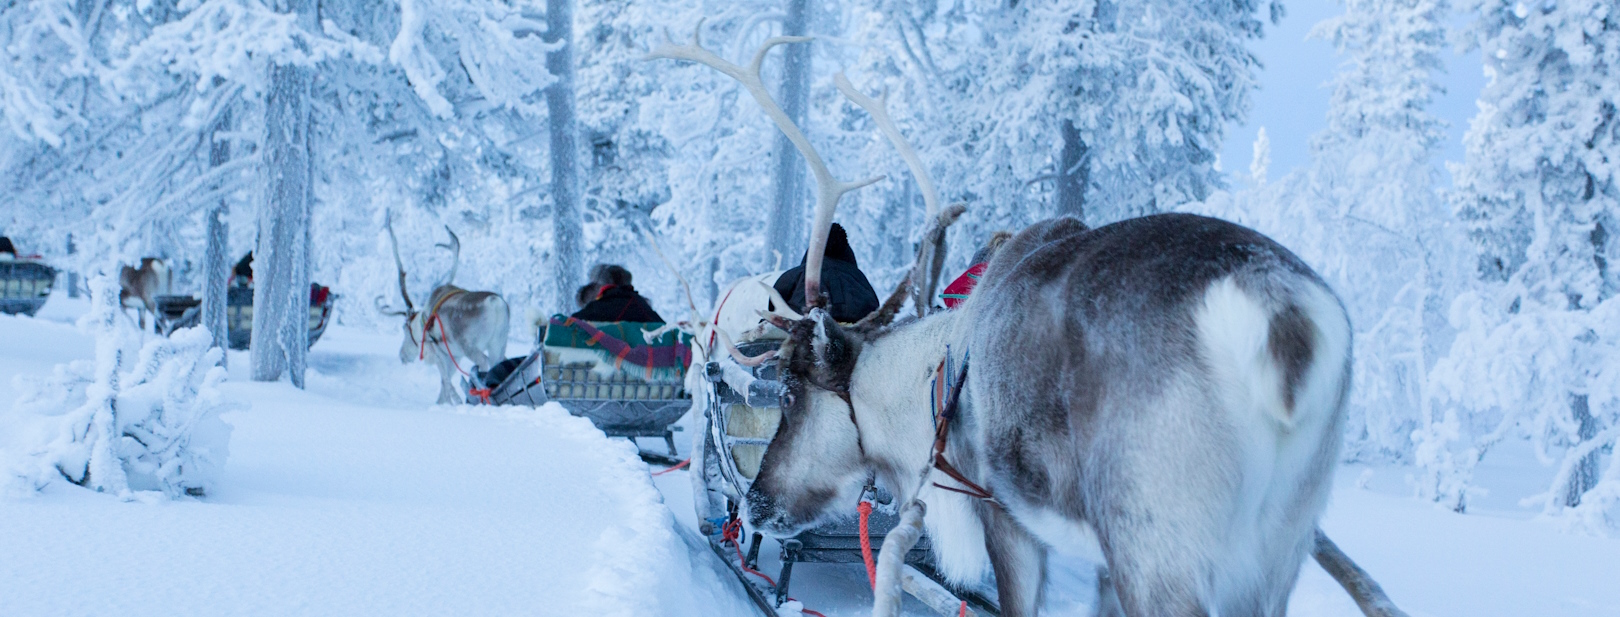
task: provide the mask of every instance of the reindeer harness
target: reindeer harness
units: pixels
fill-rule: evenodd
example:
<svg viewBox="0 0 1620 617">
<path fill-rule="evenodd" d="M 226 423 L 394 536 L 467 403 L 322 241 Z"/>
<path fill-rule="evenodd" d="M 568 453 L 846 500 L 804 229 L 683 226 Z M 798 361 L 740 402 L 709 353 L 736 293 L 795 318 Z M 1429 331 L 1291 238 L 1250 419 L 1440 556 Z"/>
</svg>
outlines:
<svg viewBox="0 0 1620 617">
<path fill-rule="evenodd" d="M 987 489 L 969 479 L 952 465 L 946 458 L 945 453 L 951 421 L 955 418 L 959 409 L 960 395 L 966 380 L 969 363 L 969 356 L 965 353 L 959 371 L 951 371 L 953 361 L 947 347 L 947 353 L 938 366 L 933 382 L 932 416 L 935 427 L 935 437 L 927 470 L 938 470 L 957 482 L 962 488 L 933 483 L 936 488 L 966 495 L 997 506 L 1001 505 Z"/>
<path fill-rule="evenodd" d="M 439 311 L 447 300 L 453 297 L 468 292 L 460 289 L 456 289 L 444 294 L 435 302 L 423 320 L 422 334 L 419 341 L 419 360 L 425 359 L 425 350 L 432 328 L 438 324 L 440 331 L 440 339 L 445 344 L 447 353 L 449 353 L 448 340 L 443 325 L 438 316 Z M 466 374 L 455 360 L 452 354 L 451 359 L 458 371 Z"/>
</svg>

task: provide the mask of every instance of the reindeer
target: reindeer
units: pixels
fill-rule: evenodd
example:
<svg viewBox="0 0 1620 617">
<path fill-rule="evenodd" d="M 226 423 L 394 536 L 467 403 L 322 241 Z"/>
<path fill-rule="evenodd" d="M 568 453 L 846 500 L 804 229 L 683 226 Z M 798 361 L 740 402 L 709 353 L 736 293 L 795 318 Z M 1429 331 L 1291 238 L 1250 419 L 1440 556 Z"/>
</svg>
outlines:
<svg viewBox="0 0 1620 617">
<path fill-rule="evenodd" d="M 442 382 L 437 404 L 456 404 L 464 401 L 453 381 L 457 372 L 472 377 L 462 365 L 463 360 L 468 361 L 480 371 L 487 371 L 504 358 L 509 326 L 509 307 L 505 300 L 493 292 L 464 290 L 452 284 L 459 265 L 459 238 L 446 226 L 451 244 L 436 244 L 453 252 L 453 265 L 444 283 L 437 285 L 430 294 L 426 313 L 418 311 L 407 294 L 406 277 L 392 225 L 390 212 L 385 220 L 398 272 L 400 292 L 405 305 L 405 311 L 394 311 L 382 306 L 382 297 L 377 298 L 378 310 L 384 314 L 404 316 L 404 336 L 399 353 L 402 364 L 426 360 L 438 367 Z"/>
<path fill-rule="evenodd" d="M 145 316 L 150 313 L 157 322 L 157 297 L 169 294 L 172 287 L 172 273 L 161 258 L 147 257 L 141 259 L 139 269 L 125 265 L 121 268 L 119 277 L 120 285 L 120 303 L 124 310 L 127 318 L 127 308 L 137 308 L 139 328 L 144 332 L 146 327 Z"/>
<path fill-rule="evenodd" d="M 959 309 L 893 323 L 889 301 L 877 316 L 846 328 L 817 306 L 801 316 L 773 314 L 767 317 L 789 335 L 775 352 L 784 387 L 781 422 L 745 499 L 747 521 L 758 531 L 786 538 L 826 521 L 855 501 L 866 478 L 874 476 L 904 504 L 898 534 L 925 517 L 940 570 L 955 582 L 977 582 L 987 565 L 995 572 L 1002 615 L 1034 615 L 1040 606 L 1048 550 L 1091 555 L 1109 568 L 1101 598 L 1127 615 L 1282 615 L 1306 552 L 1327 539 L 1315 528 L 1328 496 L 1349 380 L 1351 332 L 1344 306 L 1319 276 L 1288 250 L 1253 230 L 1216 219 L 1168 213 L 1091 229 L 1075 218 L 1059 218 L 1025 228 L 996 251 L 978 288 Z M 802 152 L 817 177 L 818 205 L 806 275 L 806 299 L 819 303 L 819 264 L 836 202 L 857 184 L 839 183 L 759 85 L 759 64 L 770 47 L 806 39 L 779 37 L 767 41 L 746 70 L 707 51 L 694 33 L 691 45 L 663 44 L 652 56 L 700 62 L 741 81 Z M 891 550 L 892 533 L 882 554 L 874 614 L 893 614 L 898 601 L 892 573 L 907 547 Z M 953 383 L 942 410 L 930 410 L 936 382 Z M 756 364 L 767 356 L 748 358 L 728 345 L 739 363 Z M 912 274 L 929 269 L 921 258 Z"/>
</svg>

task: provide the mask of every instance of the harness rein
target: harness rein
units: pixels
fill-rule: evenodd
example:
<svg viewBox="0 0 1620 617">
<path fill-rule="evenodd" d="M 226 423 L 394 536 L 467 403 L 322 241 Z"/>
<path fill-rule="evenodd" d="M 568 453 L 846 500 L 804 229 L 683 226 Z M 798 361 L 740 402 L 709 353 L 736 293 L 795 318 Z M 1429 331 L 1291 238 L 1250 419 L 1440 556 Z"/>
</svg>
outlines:
<svg viewBox="0 0 1620 617">
<path fill-rule="evenodd" d="M 958 410 L 961 391 L 965 384 L 969 365 L 968 358 L 964 355 L 962 366 L 954 381 L 949 383 L 947 390 L 948 394 L 942 407 L 938 409 L 934 415 L 936 433 L 928 467 L 941 472 L 966 488 L 951 487 L 934 482 L 933 487 L 962 494 L 999 506 L 1001 505 L 988 490 L 966 477 L 947 460 L 945 453 L 950 426 Z M 936 381 L 942 377 L 949 377 L 946 367 L 950 359 L 947 351 L 947 357 L 942 361 L 936 373 Z"/>
<path fill-rule="evenodd" d="M 933 487 L 965 495 L 1000 507 L 1001 503 L 985 488 L 969 479 L 949 462 L 945 454 L 951 422 L 955 417 L 958 410 L 961 392 L 966 380 L 969 363 L 965 355 L 962 364 L 953 381 L 946 381 L 942 397 L 935 394 L 932 411 L 936 432 L 928 463 L 923 472 L 922 481 L 926 482 L 929 470 L 938 470 L 962 486 L 948 486 L 934 482 Z M 832 391 L 847 404 L 852 424 L 856 427 L 857 445 L 864 460 L 866 453 L 850 392 L 846 390 Z M 946 367 L 950 362 L 948 349 L 946 358 L 942 359 L 936 372 L 935 383 L 940 384 L 939 379 L 952 377 Z"/>
<path fill-rule="evenodd" d="M 425 359 L 425 351 L 432 328 L 437 324 L 440 332 L 440 341 L 444 344 L 446 352 L 455 368 L 464 375 L 471 376 L 461 368 L 450 349 L 447 335 L 438 314 L 444 303 L 449 299 L 455 296 L 467 293 L 465 290 L 457 289 L 441 296 L 433 305 L 423 321 L 422 334 L 419 344 L 419 360 Z"/>
</svg>

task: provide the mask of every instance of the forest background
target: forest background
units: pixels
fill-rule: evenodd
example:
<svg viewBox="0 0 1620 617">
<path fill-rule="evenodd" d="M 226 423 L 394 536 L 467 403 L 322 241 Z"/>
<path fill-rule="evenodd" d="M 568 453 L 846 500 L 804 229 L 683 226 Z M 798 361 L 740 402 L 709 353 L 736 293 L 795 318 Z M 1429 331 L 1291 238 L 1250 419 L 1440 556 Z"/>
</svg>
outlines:
<svg viewBox="0 0 1620 617">
<path fill-rule="evenodd" d="M 1356 326 L 1355 379 L 1344 459 L 1409 467 L 1413 494 L 1461 513 L 1483 493 L 1472 472 L 1498 450 L 1527 447 L 1542 464 L 1541 491 L 1514 496 L 1575 532 L 1612 533 L 1620 523 L 1620 273 L 1616 273 L 1620 151 L 1620 4 L 1611 1 L 1351 0 L 1338 4 L 1145 0 L 611 0 L 4 0 L 0 19 L 0 232 L 61 268 L 89 275 L 155 255 L 173 264 L 177 289 L 221 303 L 227 265 L 255 250 L 258 313 L 297 315 L 310 280 L 337 290 L 343 324 L 397 328 L 375 305 L 398 297 L 384 220 L 393 217 L 413 294 L 421 295 L 449 269 L 445 225 L 461 237 L 460 286 L 501 292 L 525 319 L 568 309 L 590 262 L 617 261 L 638 274 L 637 285 L 669 317 L 686 313 L 684 294 L 646 239 L 656 238 L 705 311 L 735 277 L 793 265 L 804 250 L 810 191 L 802 160 L 733 82 L 702 67 L 643 58 L 666 37 L 684 41 L 700 23 L 704 42 L 727 59 L 743 61 L 770 35 L 812 34 L 816 42 L 781 47 L 765 61 L 766 79 L 840 178 L 885 173 L 888 179 L 848 196 L 838 212 L 874 285 L 887 289 L 903 274 L 922 224 L 922 192 L 864 113 L 830 87 L 840 71 L 868 94 L 881 92 L 947 202 L 966 202 L 969 212 L 949 236 L 955 270 L 990 233 L 1069 213 L 1095 225 L 1162 211 L 1198 212 L 1235 220 L 1272 235 L 1315 267 L 1344 298 Z M 258 344 L 302 336 L 293 319 L 255 330 L 254 378 L 303 381 L 303 346 Z M 1330 73 L 1296 69 L 1331 48 L 1339 65 Z"/>
</svg>

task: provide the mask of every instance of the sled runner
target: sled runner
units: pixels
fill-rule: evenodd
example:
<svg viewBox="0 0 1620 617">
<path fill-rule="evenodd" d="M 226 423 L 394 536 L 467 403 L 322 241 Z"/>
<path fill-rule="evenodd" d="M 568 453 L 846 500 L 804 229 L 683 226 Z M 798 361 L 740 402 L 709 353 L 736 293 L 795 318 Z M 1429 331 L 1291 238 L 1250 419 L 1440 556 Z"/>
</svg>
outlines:
<svg viewBox="0 0 1620 617">
<path fill-rule="evenodd" d="M 253 308 L 253 288 L 248 286 L 232 286 L 227 291 L 226 317 L 229 349 L 244 350 L 248 348 L 251 340 Z M 155 321 L 157 332 L 166 336 L 176 330 L 200 324 L 201 299 L 194 296 L 164 295 L 154 299 L 158 309 Z M 310 297 L 309 320 L 309 346 L 315 344 L 324 332 L 332 316 L 337 295 L 330 292 L 329 288 L 312 283 Z"/>
<path fill-rule="evenodd" d="M 33 316 L 45 303 L 53 287 L 57 271 L 33 259 L 0 259 L 0 313 Z"/>
<path fill-rule="evenodd" d="M 851 503 L 851 517 L 827 523 L 786 539 L 768 539 L 756 532 L 743 539 L 740 504 L 759 468 L 780 419 L 780 397 L 783 391 L 774 359 L 749 369 L 724 356 L 704 366 L 707 403 L 702 453 L 692 459 L 696 514 L 713 550 L 741 579 L 762 611 L 773 616 L 777 607 L 788 599 L 793 568 L 796 563 L 862 563 L 861 530 Z M 960 603 L 965 600 L 973 615 L 999 615 L 999 611 L 989 594 L 976 590 L 951 589 L 931 566 L 929 539 L 925 535 L 907 554 L 905 561 L 909 569 L 906 591 L 937 610 L 957 616 Z M 898 520 L 886 491 L 876 490 L 867 533 L 874 554 Z M 780 549 L 781 567 L 774 577 L 757 569 L 761 546 L 774 541 Z M 738 345 L 743 354 L 754 356 L 776 348 L 781 341 L 758 341 Z"/>
<path fill-rule="evenodd" d="M 526 357 L 508 359 L 485 373 L 477 373 L 466 381 L 469 402 L 479 404 L 539 406 L 554 400 L 574 415 L 588 418 L 609 437 L 662 437 L 668 449 L 668 457 L 643 453 L 643 457 L 667 464 L 676 463 L 673 425 L 691 406 L 692 400 L 683 382 L 691 360 L 690 337 L 678 331 L 666 331 L 648 341 L 647 333 L 660 329 L 665 324 L 630 322 L 590 322 L 555 314 L 541 333 L 536 350 Z"/>
</svg>

